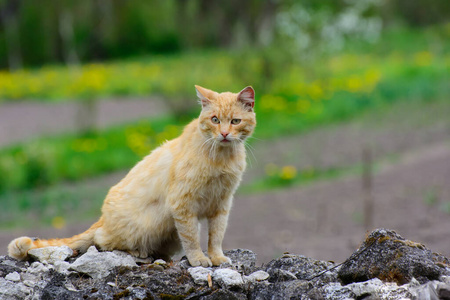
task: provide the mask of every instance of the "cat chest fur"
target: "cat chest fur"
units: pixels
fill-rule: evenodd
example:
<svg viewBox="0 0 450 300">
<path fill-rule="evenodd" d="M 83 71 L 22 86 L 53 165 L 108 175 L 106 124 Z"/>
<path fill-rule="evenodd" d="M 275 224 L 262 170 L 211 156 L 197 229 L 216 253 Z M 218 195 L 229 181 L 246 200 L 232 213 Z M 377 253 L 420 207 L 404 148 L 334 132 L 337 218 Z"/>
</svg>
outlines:
<svg viewBox="0 0 450 300">
<path fill-rule="evenodd" d="M 242 177 L 243 172 L 245 168 L 245 157 L 243 161 L 233 160 L 223 164 L 209 164 L 206 162 L 201 164 L 179 163 L 172 174 L 172 178 L 177 177 L 176 184 L 172 186 L 171 191 L 176 199 L 175 201 L 186 201 L 190 204 L 192 209 L 200 216 L 203 214 L 221 207 L 221 202 L 226 201 L 233 195 Z"/>
</svg>

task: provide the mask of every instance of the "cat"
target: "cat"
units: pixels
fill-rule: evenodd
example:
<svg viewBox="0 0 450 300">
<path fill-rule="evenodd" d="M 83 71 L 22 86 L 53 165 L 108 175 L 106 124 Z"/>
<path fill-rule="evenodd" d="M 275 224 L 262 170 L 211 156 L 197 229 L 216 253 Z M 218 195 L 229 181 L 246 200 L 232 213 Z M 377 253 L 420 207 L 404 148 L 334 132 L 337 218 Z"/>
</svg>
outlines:
<svg viewBox="0 0 450 300">
<path fill-rule="evenodd" d="M 256 123 L 254 108 L 255 98 L 254 88 L 248 86 L 238 93 L 227 92 L 220 93 L 195 85 L 196 92 L 202 107 L 199 117 L 187 125 L 179 137 L 166 142 L 135 165 L 121 181 L 110 189 L 104 201 L 101 218 L 85 232 L 70 238 L 43 240 L 21 237 L 14 240 L 8 245 L 8 252 L 11 257 L 21 260 L 28 259 L 28 250 L 36 248 L 67 245 L 77 253 L 84 253 L 90 246 L 94 245 L 101 250 L 120 250 L 125 251 L 136 257 L 160 257 L 168 259 L 183 248 L 191 266 L 215 266 L 232 262 L 223 254 L 222 245 L 234 194 L 242 178 L 246 165 L 245 141 L 253 133 Z M 202 251 L 199 240 L 199 220 L 205 218 L 208 222 L 208 257 Z"/>
</svg>

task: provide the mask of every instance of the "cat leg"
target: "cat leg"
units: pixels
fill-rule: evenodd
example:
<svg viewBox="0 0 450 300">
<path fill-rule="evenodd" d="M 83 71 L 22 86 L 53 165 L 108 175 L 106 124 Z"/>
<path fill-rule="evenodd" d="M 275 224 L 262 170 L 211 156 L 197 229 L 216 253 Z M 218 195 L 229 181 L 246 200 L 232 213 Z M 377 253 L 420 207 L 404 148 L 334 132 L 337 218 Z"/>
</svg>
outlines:
<svg viewBox="0 0 450 300">
<path fill-rule="evenodd" d="M 193 266 L 201 266 L 205 267 L 212 266 L 212 263 L 210 259 L 204 255 L 201 249 L 199 238 L 198 225 L 198 219 L 196 216 L 188 214 L 178 214 L 174 215 L 175 225 L 176 226 L 181 243 L 189 262 Z"/>
<path fill-rule="evenodd" d="M 228 257 L 224 256 L 222 248 L 222 243 L 227 225 L 229 210 L 227 209 L 217 211 L 213 214 L 208 217 L 208 229 L 209 233 L 208 238 L 208 254 L 211 260 L 213 265 L 218 266 L 224 263 L 231 263 L 231 261 Z"/>
</svg>

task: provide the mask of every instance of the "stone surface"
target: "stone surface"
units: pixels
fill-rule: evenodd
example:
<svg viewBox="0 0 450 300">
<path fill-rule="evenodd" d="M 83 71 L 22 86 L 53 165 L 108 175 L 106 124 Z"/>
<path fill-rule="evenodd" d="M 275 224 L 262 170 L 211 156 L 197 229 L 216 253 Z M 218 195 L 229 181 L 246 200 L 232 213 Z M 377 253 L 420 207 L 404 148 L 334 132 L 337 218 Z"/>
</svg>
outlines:
<svg viewBox="0 0 450 300">
<path fill-rule="evenodd" d="M 243 279 L 246 284 L 247 283 L 252 283 L 267 280 L 270 276 L 267 272 L 261 270 L 254 272 L 246 277 L 244 274 Z"/>
<path fill-rule="evenodd" d="M 0 299 L 4 300 L 15 299 L 13 300 L 19 299 L 23 299 L 28 295 L 31 293 L 31 289 L 23 284 L 10 281 L 0 277 Z"/>
<path fill-rule="evenodd" d="M 93 278 L 100 279 L 108 276 L 115 267 L 137 267 L 136 263 L 132 257 L 127 255 L 126 256 L 118 255 L 117 253 L 109 252 L 100 252 L 93 246 L 91 246 L 86 253 L 79 257 L 76 261 L 71 264 L 69 269 L 76 271 L 80 273 L 87 274 Z"/>
<path fill-rule="evenodd" d="M 55 247 L 51 246 L 53 247 L 38 248 L 29 250 L 28 253 L 31 257 L 41 262 L 45 261 L 51 264 L 55 263 L 57 261 L 64 261 L 73 255 L 73 250 L 67 246 Z"/>
<path fill-rule="evenodd" d="M 300 255 L 286 254 L 281 257 L 273 260 L 267 264 L 266 269 L 270 276 L 270 282 L 285 281 L 291 279 L 298 279 L 305 280 L 312 279 L 316 275 L 334 266 L 332 263 L 317 260 Z M 296 278 L 291 278 L 293 274 Z M 286 272 L 279 272 L 280 270 Z"/>
<path fill-rule="evenodd" d="M 71 265 L 68 262 L 64 261 L 56 261 L 54 264 L 55 270 L 60 273 L 67 275 L 71 273 L 70 272 L 69 269 Z"/>
<path fill-rule="evenodd" d="M 9 273 L 9 274 L 5 276 L 5 279 L 10 281 L 17 282 L 21 280 L 20 274 L 16 272 L 12 272 L 14 273 Z"/>
<path fill-rule="evenodd" d="M 428 249 L 424 245 L 404 239 L 394 231 L 383 229 L 379 229 L 372 232 L 367 238 L 359 249 L 350 256 L 343 264 L 338 273 L 339 278 L 345 283 L 364 281 L 374 278 L 378 278 L 384 281 L 392 281 L 401 284 L 408 283 L 412 278 L 416 278 L 421 283 L 437 279 L 446 272 L 445 268 L 439 266 L 433 258 L 433 253 Z"/>
<path fill-rule="evenodd" d="M 209 269 L 202 267 L 191 267 L 193 268 L 189 268 L 188 271 L 191 276 L 196 284 L 203 285 L 207 285 L 208 283 L 208 273 L 211 277 L 213 272 L 211 269 Z"/>
<path fill-rule="evenodd" d="M 257 256 L 253 251 L 246 249 L 236 249 L 230 250 L 224 252 L 225 256 L 229 257 L 231 260 L 231 265 L 225 264 L 222 266 L 230 266 L 246 275 L 248 275 L 256 270 L 255 268 L 257 260 Z"/>
<path fill-rule="evenodd" d="M 412 299 L 450 299 L 450 281 L 448 265 L 448 259 L 440 255 L 434 254 L 424 246 L 404 239 L 389 230 L 376 230 L 369 236 L 368 240 L 372 238 L 377 247 L 373 249 L 358 249 L 341 268 L 331 263 L 312 259 L 299 255 L 286 254 L 264 266 L 256 266 L 256 255 L 249 250 L 237 249 L 228 251 L 224 254 L 231 258 L 232 263 L 210 268 L 191 267 L 186 259 L 169 263 L 161 261 L 141 261 L 138 268 L 133 257 L 122 251 L 100 252 L 93 246 L 88 252 L 77 257 L 70 257 L 68 261 L 58 260 L 53 263 L 35 261 L 31 263 L 15 261 L 5 256 L 0 256 L 0 299 L 171 299 L 333 299 L 337 300 L 360 299 L 371 300 Z M 391 272 L 397 274 L 407 274 L 402 284 L 395 277 L 384 280 L 377 276 L 363 280 L 346 282 L 338 277 L 346 263 L 360 267 L 348 268 L 345 272 L 354 272 L 351 277 L 361 278 L 361 269 L 365 262 L 358 261 L 371 251 L 376 259 L 385 259 L 384 272 L 390 266 L 399 268 L 403 273 L 394 268 Z M 432 264 L 439 268 L 440 277 L 429 277 L 429 270 L 434 270 Z M 389 264 L 391 258 L 403 260 L 401 264 Z M 413 247 L 413 255 L 402 247 Z M 418 264 L 424 264 L 428 267 L 417 268 Z M 422 261 L 416 261 L 417 258 L 427 258 Z M 368 273 L 377 271 L 366 269 Z M 208 283 L 208 273 L 212 277 Z M 368 261 L 366 266 L 373 267 Z"/>
<path fill-rule="evenodd" d="M 214 271 L 212 275 L 212 279 L 216 282 L 222 287 L 229 288 L 238 287 L 242 287 L 244 283 L 243 279 L 240 273 L 234 270 L 230 269 L 218 269 Z"/>
</svg>

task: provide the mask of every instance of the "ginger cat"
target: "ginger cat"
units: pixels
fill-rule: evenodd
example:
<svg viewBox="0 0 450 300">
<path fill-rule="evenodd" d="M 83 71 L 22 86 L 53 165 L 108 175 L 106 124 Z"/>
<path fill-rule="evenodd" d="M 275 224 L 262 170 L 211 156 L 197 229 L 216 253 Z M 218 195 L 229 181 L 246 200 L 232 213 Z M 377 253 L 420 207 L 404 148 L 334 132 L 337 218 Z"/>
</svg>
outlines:
<svg viewBox="0 0 450 300">
<path fill-rule="evenodd" d="M 225 257 L 222 250 L 222 243 L 234 194 L 241 180 L 246 164 L 244 141 L 252 134 L 256 124 L 254 109 L 255 94 L 252 87 L 247 87 L 237 94 L 226 92 L 221 94 L 195 85 L 202 108 L 199 118 L 192 121 L 178 138 L 167 142 L 153 151 L 135 166 L 130 171 L 120 182 L 109 190 L 103 205 L 101 218 L 85 232 L 70 238 L 43 240 L 21 237 L 14 240 L 8 246 L 9 255 L 19 260 L 26 259 L 28 250 L 35 248 L 66 245 L 75 251 L 84 252 L 93 244 L 102 250 L 124 250 L 135 256 L 144 258 L 150 256 L 168 258 L 183 248 L 191 265 L 205 267 L 230 262 L 229 258 Z M 208 241 L 208 258 L 200 249 L 198 221 L 207 217 L 209 234 Z"/>
</svg>

